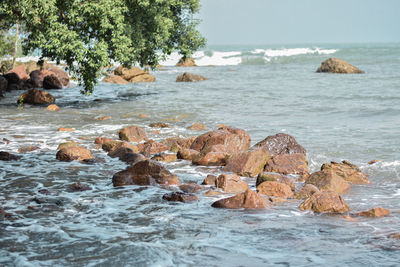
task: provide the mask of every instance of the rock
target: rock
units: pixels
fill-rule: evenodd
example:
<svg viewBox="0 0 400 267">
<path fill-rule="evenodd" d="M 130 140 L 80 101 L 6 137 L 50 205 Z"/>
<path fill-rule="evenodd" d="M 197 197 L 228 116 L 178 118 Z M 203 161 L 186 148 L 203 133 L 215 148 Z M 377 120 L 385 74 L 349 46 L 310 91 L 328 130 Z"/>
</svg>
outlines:
<svg viewBox="0 0 400 267">
<path fill-rule="evenodd" d="M 102 117 L 97 117 L 94 119 L 101 121 L 108 120 L 112 118 L 109 116 L 100 116 Z"/>
<path fill-rule="evenodd" d="M 390 215 L 390 211 L 387 209 L 381 207 L 377 207 L 370 210 L 357 213 L 355 214 L 358 216 L 369 217 L 373 217 L 377 218 L 386 216 Z"/>
<path fill-rule="evenodd" d="M 137 126 L 129 126 L 124 128 L 119 131 L 119 138 L 122 140 L 132 142 L 140 142 L 148 139 L 147 136 L 146 132 L 141 128 Z"/>
<path fill-rule="evenodd" d="M 229 154 L 224 151 L 224 148 L 220 151 L 217 150 L 218 145 L 212 147 L 213 149 L 212 151 L 208 151 L 203 153 L 199 153 L 197 156 L 193 157 L 192 162 L 194 165 L 211 166 L 222 166 L 226 165 L 227 158 L 229 157 Z M 218 151 L 213 151 L 216 150 Z"/>
<path fill-rule="evenodd" d="M 196 195 L 187 193 L 179 192 L 172 192 L 174 193 L 170 193 L 163 195 L 162 199 L 168 201 L 181 202 L 185 202 L 183 203 L 197 201 L 198 199 L 198 197 Z"/>
<path fill-rule="evenodd" d="M 125 170 L 118 172 L 114 175 L 112 180 L 114 186 L 133 185 L 152 185 L 156 183 L 158 184 L 171 185 L 179 185 L 179 181 L 177 176 L 172 174 L 165 168 L 155 161 L 149 160 L 143 160 L 145 161 L 140 161 Z"/>
<path fill-rule="evenodd" d="M 176 65 L 176 66 L 181 67 L 189 67 L 198 66 L 195 63 L 194 59 L 189 57 L 182 57 Z"/>
<path fill-rule="evenodd" d="M 64 148 L 58 151 L 56 155 L 56 158 L 61 161 L 74 161 L 72 160 L 82 161 L 87 160 L 94 159 L 94 157 L 90 151 L 91 150 L 85 149 L 87 148 L 76 146 L 78 147 L 72 147 Z"/>
<path fill-rule="evenodd" d="M 291 136 L 287 134 L 282 133 L 278 133 L 278 134 L 270 136 L 259 142 L 253 146 L 253 149 L 257 149 L 264 148 L 268 150 L 271 156 L 279 155 L 284 154 L 292 154 L 297 153 L 306 155 L 306 150 L 299 144 L 297 142 L 294 137 Z"/>
<path fill-rule="evenodd" d="M 203 76 L 198 75 L 185 72 L 177 77 L 176 82 L 196 82 L 200 81 L 207 80 L 207 78 Z"/>
<path fill-rule="evenodd" d="M 124 80 L 128 81 L 137 76 L 143 75 L 147 73 L 146 72 L 137 67 L 133 67 L 129 69 L 122 66 L 120 66 L 114 70 L 114 74 L 119 76 L 123 78 Z"/>
<path fill-rule="evenodd" d="M 4 93 L 7 89 L 8 87 L 8 83 L 7 79 L 3 76 L 0 75 L 0 94 Z"/>
<path fill-rule="evenodd" d="M 138 147 L 137 147 L 134 145 L 124 141 L 123 142 L 119 142 L 110 149 L 108 155 L 109 156 L 113 158 L 117 157 L 120 158 L 121 158 L 123 154 L 128 153 L 138 153 L 139 151 Z"/>
<path fill-rule="evenodd" d="M 288 185 L 291 189 L 293 191 L 295 191 L 295 185 L 293 181 L 289 178 L 283 175 L 276 173 L 261 172 L 257 177 L 256 183 L 256 187 L 262 183 L 266 181 L 273 181 L 281 183 Z"/>
<path fill-rule="evenodd" d="M 55 98 L 50 94 L 43 90 L 35 89 L 30 89 L 22 94 L 18 99 L 17 102 L 19 104 L 27 104 L 38 105 L 51 104 L 55 102 Z"/>
<path fill-rule="evenodd" d="M 4 76 L 8 81 L 8 84 L 17 84 L 21 82 L 19 81 L 25 81 L 29 78 L 26 72 L 26 65 L 22 64 L 14 68 L 7 72 Z"/>
<path fill-rule="evenodd" d="M 70 190 L 75 191 L 84 191 L 91 190 L 93 189 L 89 186 L 85 184 L 80 183 L 82 182 L 76 182 L 78 183 L 71 184 L 69 187 Z"/>
<path fill-rule="evenodd" d="M 315 193 L 317 193 L 321 191 L 315 186 L 311 184 L 305 184 L 302 188 L 302 189 L 295 193 L 294 199 L 306 199 L 310 197 Z"/>
<path fill-rule="evenodd" d="M 291 189 L 288 185 L 281 183 L 273 181 L 267 181 L 262 183 L 257 186 L 257 192 L 259 193 L 267 196 L 271 196 L 281 198 L 288 198 L 293 197 L 293 193 Z"/>
<path fill-rule="evenodd" d="M 43 82 L 43 88 L 46 89 L 62 89 L 63 87 L 63 86 L 61 82 L 55 74 L 50 74 L 46 76 L 45 75 Z"/>
<path fill-rule="evenodd" d="M 123 84 L 129 84 L 129 82 L 120 76 L 116 75 L 110 75 L 106 77 L 101 81 L 106 83 Z"/>
<path fill-rule="evenodd" d="M 380 162 L 380 160 L 372 160 L 367 163 L 370 165 L 372 165 L 378 162 Z"/>
<path fill-rule="evenodd" d="M 94 144 L 98 144 L 101 145 L 107 142 L 114 141 L 113 139 L 105 137 L 97 137 L 94 142 Z M 118 140 L 117 142 L 119 142 Z"/>
<path fill-rule="evenodd" d="M 202 185 L 207 185 L 216 186 L 216 181 L 217 177 L 214 175 L 207 175 L 207 177 L 203 180 Z"/>
<path fill-rule="evenodd" d="M 54 111 L 52 112 L 56 111 L 59 111 L 60 108 L 56 105 L 54 104 L 50 104 L 52 105 L 47 106 L 46 110 L 49 111 Z"/>
<path fill-rule="evenodd" d="M 181 149 L 190 149 L 191 146 L 196 138 L 197 137 L 191 137 L 187 138 L 168 138 L 161 142 L 169 147 L 167 149 L 173 152 L 177 152 Z"/>
<path fill-rule="evenodd" d="M 221 189 L 225 192 L 228 193 L 236 193 L 245 191 L 248 187 L 248 184 L 239 177 L 238 175 L 234 174 L 221 174 L 216 180 L 216 187 Z"/>
<path fill-rule="evenodd" d="M 177 158 L 180 159 L 192 161 L 193 160 L 197 157 L 199 156 L 200 152 L 195 150 L 189 149 L 180 149 L 178 153 L 177 154 Z"/>
<path fill-rule="evenodd" d="M 199 191 L 203 188 L 201 186 L 195 183 L 186 183 L 188 184 L 183 184 L 179 186 L 179 189 L 186 193 L 194 193 Z"/>
<path fill-rule="evenodd" d="M 153 140 L 150 140 L 142 144 L 138 144 L 138 148 L 140 152 L 141 153 L 146 156 L 148 157 L 152 154 L 160 153 L 161 152 L 169 150 L 167 149 L 169 148 L 165 145 L 157 142 Z"/>
<path fill-rule="evenodd" d="M 392 233 L 387 236 L 389 238 L 396 239 L 400 239 L 400 233 Z"/>
<path fill-rule="evenodd" d="M 263 149 L 258 150 L 251 150 L 240 152 L 234 154 L 228 159 L 225 167 L 224 168 L 224 172 L 233 172 L 238 174 L 241 176 L 254 177 L 263 171 L 266 163 L 270 158 L 269 153 Z"/>
<path fill-rule="evenodd" d="M 164 162 L 169 163 L 177 161 L 177 155 L 176 153 L 170 154 L 172 153 L 161 153 L 152 157 L 152 160 Z"/>
<path fill-rule="evenodd" d="M 293 154 L 282 154 L 276 155 L 269 159 L 265 166 L 265 171 L 270 172 L 274 172 L 283 174 L 287 175 L 288 174 L 292 174 L 301 175 L 302 178 L 305 179 L 309 176 L 308 163 L 306 158 L 304 154 L 295 153 Z"/>
<path fill-rule="evenodd" d="M 21 158 L 21 156 L 14 155 L 8 152 L 2 151 L 0 151 L 0 160 L 2 161 L 6 161 L 17 160 Z"/>
<path fill-rule="evenodd" d="M 18 150 L 18 153 L 25 153 L 34 151 L 40 149 L 40 147 L 38 146 L 23 146 L 22 148 L 21 146 Z"/>
<path fill-rule="evenodd" d="M 134 78 L 129 79 L 129 82 L 155 82 L 156 80 L 155 76 L 151 75 L 147 73 L 145 73 L 145 74 L 133 77 Z"/>
<path fill-rule="evenodd" d="M 212 204 L 212 207 L 216 208 L 237 209 L 264 209 L 268 207 L 262 196 L 253 191 L 249 189 L 246 190 L 246 191 L 238 194 L 232 197 L 227 198 L 223 199 L 217 201 Z"/>
<path fill-rule="evenodd" d="M 7 212 L 5 212 L 5 211 L 1 206 L 0 209 L 0 218 L 11 218 L 12 216 L 12 214 Z"/>
<path fill-rule="evenodd" d="M 73 132 L 76 130 L 73 128 L 61 127 L 56 131 L 61 132 Z"/>
<path fill-rule="evenodd" d="M 319 192 L 314 194 L 310 197 L 305 200 L 299 207 L 300 210 L 311 210 L 318 213 L 326 212 L 331 213 L 343 213 L 349 211 L 349 207 L 342 197 L 335 192 L 329 191 L 325 192 Z"/>
<path fill-rule="evenodd" d="M 340 194 L 345 193 L 350 187 L 349 183 L 347 182 L 339 176 L 334 172 L 333 171 L 325 170 L 326 171 L 321 171 L 315 172 L 309 176 L 310 177 L 306 180 L 306 184 L 310 184 L 314 185 L 321 191 L 333 191 Z"/>
<path fill-rule="evenodd" d="M 194 124 L 187 128 L 190 130 L 201 131 L 206 130 L 206 126 L 202 124 L 198 123 L 194 123 Z"/>
<path fill-rule="evenodd" d="M 316 72 L 341 73 L 339 74 L 348 73 L 354 73 L 358 74 L 363 73 L 365 73 L 354 66 L 345 61 L 335 58 L 329 58 L 321 63 L 321 65 L 317 70 Z"/>
<path fill-rule="evenodd" d="M 50 68 L 49 67 L 49 71 L 54 72 L 57 77 L 58 78 L 62 85 L 62 86 L 67 87 L 70 85 L 70 78 L 67 72 L 66 72 L 60 68 L 54 66 Z"/>
<path fill-rule="evenodd" d="M 219 191 L 211 190 L 208 191 L 203 194 L 208 197 L 221 196 L 219 195 L 225 194 Z"/>
<path fill-rule="evenodd" d="M 111 151 L 111 150 L 119 144 L 123 142 L 120 141 L 113 140 L 111 141 L 105 141 L 102 145 L 102 149 L 107 152 Z"/>
<path fill-rule="evenodd" d="M 30 79 L 28 80 L 34 88 L 43 88 L 43 84 L 44 80 L 45 77 L 52 74 L 54 75 L 56 74 L 48 70 L 35 70 L 30 73 Z"/>
<path fill-rule="evenodd" d="M 335 174 L 339 176 L 345 180 L 350 183 L 359 184 L 370 184 L 371 182 L 367 179 L 367 175 L 361 172 L 361 170 L 355 165 L 347 161 L 342 161 L 342 163 L 333 162 L 329 163 L 326 163 L 321 166 L 321 171 L 327 170 L 331 170 L 336 173 Z"/>
<path fill-rule="evenodd" d="M 59 144 L 57 150 L 60 150 L 66 148 L 74 147 L 78 147 L 79 144 L 76 142 L 67 142 Z"/>
<path fill-rule="evenodd" d="M 120 157 L 118 158 L 122 161 L 127 163 L 131 165 L 133 165 L 140 161 L 146 160 L 147 159 L 144 155 L 137 153 L 125 153 Z"/>
<path fill-rule="evenodd" d="M 148 126 L 150 127 L 155 128 L 171 128 L 171 126 L 169 124 L 161 122 L 156 122 L 158 123 L 152 123 Z"/>
</svg>

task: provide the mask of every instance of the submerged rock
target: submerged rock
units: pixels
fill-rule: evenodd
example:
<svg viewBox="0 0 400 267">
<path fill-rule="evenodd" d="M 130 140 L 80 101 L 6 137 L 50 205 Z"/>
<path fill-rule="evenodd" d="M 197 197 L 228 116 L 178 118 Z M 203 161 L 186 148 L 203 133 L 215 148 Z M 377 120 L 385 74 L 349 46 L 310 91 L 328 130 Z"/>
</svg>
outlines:
<svg viewBox="0 0 400 267">
<path fill-rule="evenodd" d="M 71 161 L 75 160 L 80 161 L 95 159 L 91 152 L 87 149 L 83 147 L 75 146 L 77 147 L 70 147 L 64 148 L 58 151 L 56 155 L 56 158 L 61 161 Z"/>
<path fill-rule="evenodd" d="M 358 74 L 363 73 L 365 72 L 358 69 L 358 68 L 354 66 L 343 60 L 342 60 L 335 58 L 329 58 L 321 63 L 321 65 L 317 70 L 316 72 L 320 72 L 337 73 L 341 74 L 348 73 L 353 73 Z"/>
<path fill-rule="evenodd" d="M 198 197 L 196 195 L 188 193 L 180 192 L 174 192 L 172 193 L 164 194 L 162 198 L 167 201 L 184 202 L 190 202 L 197 201 L 198 199 Z"/>
<path fill-rule="evenodd" d="M 196 123 L 195 123 L 189 127 L 188 128 L 189 130 L 200 131 L 206 130 L 207 128 L 204 124 Z"/>
<path fill-rule="evenodd" d="M 264 170 L 265 165 L 270 158 L 269 153 L 263 149 L 257 150 L 250 150 L 239 152 L 234 154 L 228 159 L 225 167 L 224 168 L 224 172 L 233 172 L 238 174 L 242 176 L 255 177 Z"/>
<path fill-rule="evenodd" d="M 248 187 L 248 184 L 239 177 L 238 175 L 234 174 L 222 174 L 215 180 L 216 187 L 222 189 L 224 192 L 229 193 L 236 193 L 245 191 Z"/>
<path fill-rule="evenodd" d="M 377 208 L 370 209 L 370 210 L 357 213 L 355 214 L 358 216 L 369 217 L 373 217 L 377 218 L 386 216 L 390 215 L 390 211 L 387 209 L 380 207 L 375 207 Z"/>
<path fill-rule="evenodd" d="M 185 72 L 177 77 L 176 82 L 196 82 L 200 81 L 207 80 L 207 78 L 203 76 L 198 75 Z"/>
<path fill-rule="evenodd" d="M 306 155 L 306 150 L 299 144 L 297 142 L 293 136 L 286 134 L 282 133 L 278 133 L 278 134 L 270 136 L 259 142 L 253 146 L 253 149 L 258 149 L 262 148 L 267 149 L 271 156 L 279 155 L 284 154 L 294 154 L 296 153 Z"/>
<path fill-rule="evenodd" d="M 8 152 L 2 151 L 0 151 L 0 160 L 3 161 L 19 160 L 22 157 L 20 156 L 14 155 Z"/>
<path fill-rule="evenodd" d="M 18 99 L 17 102 L 19 104 L 27 104 L 38 105 L 51 104 L 55 102 L 55 98 L 50 94 L 43 90 L 35 89 L 30 89 L 22 94 Z"/>
<path fill-rule="evenodd" d="M 261 195 L 260 195 L 253 191 L 249 189 L 247 189 L 247 190 L 234 196 L 216 201 L 212 205 L 212 207 L 216 208 L 235 209 L 264 209 L 268 207 L 267 203 L 266 202 Z"/>
<path fill-rule="evenodd" d="M 289 198 L 293 196 L 293 194 L 292 189 L 288 185 L 274 181 L 267 181 L 262 183 L 257 186 L 257 192 L 264 195 L 269 196 L 271 196 L 281 198 Z"/>
<path fill-rule="evenodd" d="M 172 127 L 168 124 L 163 122 L 156 122 L 158 123 L 153 123 L 149 124 L 149 127 L 156 128 L 170 128 Z"/>
<path fill-rule="evenodd" d="M 69 187 L 70 190 L 73 191 L 83 191 L 92 190 L 92 188 L 88 185 L 84 184 L 80 182 L 76 182 L 78 183 L 71 184 Z"/>
<path fill-rule="evenodd" d="M 119 131 L 119 138 L 122 140 L 132 142 L 140 142 L 144 140 L 147 140 L 147 135 L 145 131 L 141 128 L 137 126 L 129 126 L 124 128 Z"/>
<path fill-rule="evenodd" d="M 343 213 L 349 211 L 349 207 L 342 197 L 335 192 L 329 191 L 325 192 L 319 192 L 314 194 L 310 197 L 305 200 L 299 207 L 300 210 L 311 210 L 318 213 L 328 212 L 329 213 Z"/>
</svg>

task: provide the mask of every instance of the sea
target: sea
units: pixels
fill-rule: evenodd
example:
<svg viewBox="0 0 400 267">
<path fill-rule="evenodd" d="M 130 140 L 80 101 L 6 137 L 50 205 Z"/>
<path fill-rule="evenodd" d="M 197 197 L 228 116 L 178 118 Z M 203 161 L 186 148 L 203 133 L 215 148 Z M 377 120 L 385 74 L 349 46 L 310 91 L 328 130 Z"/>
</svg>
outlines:
<svg viewBox="0 0 400 267">
<path fill-rule="evenodd" d="M 160 63 L 164 66 L 150 72 L 156 77 L 156 82 L 124 85 L 99 83 L 91 96 L 80 95 L 81 86 L 73 83 L 70 88 L 49 91 L 55 98 L 60 111 L 48 112 L 43 106 L 18 106 L 16 102 L 22 91 L 7 92 L 0 102 L 0 150 L 22 156 L 18 161 L 0 161 L 0 205 L 11 217 L 0 217 L 0 266 L 400 266 L 400 240 L 392 237 L 400 231 L 400 43 L 378 43 L 373 44 L 310 44 L 286 45 L 210 46 L 193 54 L 198 67 L 175 67 L 180 55 L 174 53 Z M 172 190 L 157 186 L 128 186 L 113 188 L 112 175 L 126 168 L 126 164 L 95 147 L 95 137 L 118 138 L 118 129 L 132 125 L 143 127 L 151 139 L 161 141 L 169 137 L 191 137 L 216 129 L 221 123 L 246 130 L 254 144 L 271 135 L 282 133 L 290 134 L 306 149 L 310 172 L 318 171 L 323 163 L 346 160 L 356 164 L 367 175 L 373 184 L 353 186 L 343 197 L 350 207 L 350 214 L 380 206 L 391 210 L 390 216 L 379 218 L 356 217 L 353 221 L 336 214 L 316 214 L 298 209 L 301 201 L 289 200 L 264 210 L 228 210 L 211 208 L 212 203 L 227 196 L 206 197 L 203 192 L 198 193 L 199 201 L 190 203 L 165 202 L 161 197 Z M 219 175 L 224 171 L 219 167 L 194 166 L 188 161 L 180 160 L 164 165 L 182 181 L 200 183 L 209 174 Z M 90 149 L 97 159 L 95 163 L 63 162 L 56 160 L 57 145 L 68 141 L 75 141 Z M 337 74 L 315 73 L 321 62 L 331 57 L 345 60 L 363 70 L 366 74 Z M 209 80 L 193 83 L 176 83 L 176 77 L 185 72 L 206 76 Z M 71 192 L 69 186 L 77 181 L 90 186 L 91 191 Z M 38 150 L 28 153 L 18 153 L 18 148 L 29 145 L 38 146 Z M 188 130 L 193 123 L 202 123 L 208 128 L 204 131 Z M 150 128 L 149 123 L 164 122 L 170 124 L 171 128 Z M 255 178 L 243 178 L 255 191 Z M 58 127 L 74 128 L 75 132 L 57 132 Z M 109 120 L 97 120 L 104 116 L 111 116 Z M 374 165 L 367 164 L 372 160 L 379 160 Z M 302 183 L 297 182 L 296 187 L 301 189 Z"/>
</svg>

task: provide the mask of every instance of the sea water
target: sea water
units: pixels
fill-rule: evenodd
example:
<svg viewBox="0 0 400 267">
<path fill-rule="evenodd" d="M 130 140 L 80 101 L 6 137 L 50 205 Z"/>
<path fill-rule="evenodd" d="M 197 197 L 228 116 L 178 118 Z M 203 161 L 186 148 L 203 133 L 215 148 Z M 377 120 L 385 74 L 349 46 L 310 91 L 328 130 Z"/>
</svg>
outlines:
<svg viewBox="0 0 400 267">
<path fill-rule="evenodd" d="M 0 150 L 17 154 L 18 147 L 36 144 L 40 149 L 23 155 L 19 161 L 0 161 L 0 206 L 13 216 L 0 221 L 0 265 L 7 266 L 266 266 L 274 265 L 293 266 L 398 266 L 400 259 L 400 240 L 387 237 L 400 231 L 400 44 L 348 44 L 256 46 L 229 46 L 209 47 L 193 55 L 199 67 L 179 68 L 174 66 L 180 57 L 175 53 L 162 62 L 163 67 L 152 72 L 158 80 L 154 83 L 121 85 L 98 83 L 93 96 L 81 96 L 79 86 L 50 91 L 61 111 L 50 112 L 41 107 L 30 106 L 18 107 L 15 101 L 22 91 L 8 92 L 0 102 L 0 142 L 5 138 L 11 141 L 0 143 Z M 315 214 L 298 210 L 299 201 L 289 201 L 261 211 L 213 209 L 210 204 L 222 197 L 206 197 L 200 194 L 198 203 L 171 203 L 162 200 L 162 195 L 171 191 L 160 187 L 132 186 L 113 188 L 111 181 L 113 174 L 126 168 L 126 164 L 108 156 L 92 144 L 96 136 L 117 138 L 118 130 L 131 124 L 145 128 L 150 138 L 160 141 L 168 137 L 189 137 L 205 133 L 186 129 L 195 122 L 202 123 L 213 131 L 220 123 L 248 130 L 254 144 L 268 136 L 282 132 L 292 135 L 306 149 L 310 172 L 317 171 L 324 162 L 347 160 L 359 166 L 370 178 L 372 185 L 352 185 L 351 190 L 343 196 L 353 213 L 379 206 L 392 210 L 390 216 L 376 219 L 360 218 L 354 222 L 337 215 Z M 58 144 L 69 140 L 76 141 L 89 148 L 99 160 L 93 164 L 57 161 L 55 155 Z M 185 160 L 165 165 L 172 172 L 178 175 L 181 182 L 200 182 L 209 174 L 220 174 L 221 168 L 194 166 Z M 330 57 L 336 57 L 347 61 L 363 70 L 366 74 L 348 75 L 315 73 L 321 62 Z M 176 77 L 184 71 L 206 76 L 208 80 L 195 83 L 175 83 Z M 69 192 L 68 185 L 79 181 L 89 185 L 93 190 L 81 192 Z M 156 132 L 147 125 L 153 122 L 165 122 L 173 126 Z M 58 127 L 73 127 L 75 132 L 57 132 Z M 111 116 L 109 120 L 96 120 L 102 116 Z M 254 179 L 246 178 L 250 184 L 254 190 Z M 370 166 L 369 160 L 381 160 Z M 43 194 L 42 189 L 47 189 L 49 194 Z M 37 205 L 35 198 L 43 202 Z"/>
</svg>

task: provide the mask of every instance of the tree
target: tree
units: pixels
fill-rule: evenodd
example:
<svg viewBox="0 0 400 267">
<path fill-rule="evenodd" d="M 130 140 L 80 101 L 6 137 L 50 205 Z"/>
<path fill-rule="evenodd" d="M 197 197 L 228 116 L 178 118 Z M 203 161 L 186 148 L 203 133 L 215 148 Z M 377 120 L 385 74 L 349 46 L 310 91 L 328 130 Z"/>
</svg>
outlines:
<svg viewBox="0 0 400 267">
<path fill-rule="evenodd" d="M 84 87 L 82 93 L 91 94 L 93 90 L 102 67 L 108 66 L 113 62 L 118 62 L 128 67 L 134 64 L 153 67 L 166 56 L 177 50 L 184 56 L 190 56 L 192 52 L 205 45 L 205 40 L 196 29 L 197 21 L 190 18 L 199 10 L 199 0 L 2 0 L 0 4 L 0 20 L 7 21 L 12 20 L 24 22 L 27 37 L 23 44 L 26 53 L 39 48 L 42 52 L 42 58 L 48 58 L 58 62 L 65 61 L 69 70 L 77 76 Z"/>
</svg>

